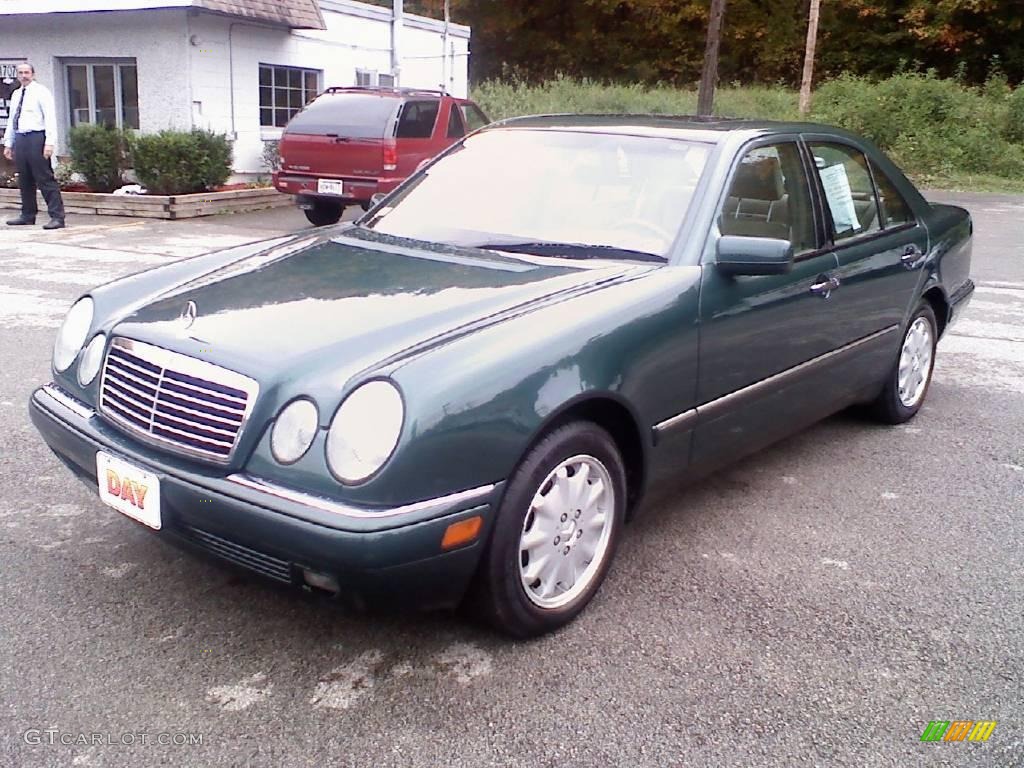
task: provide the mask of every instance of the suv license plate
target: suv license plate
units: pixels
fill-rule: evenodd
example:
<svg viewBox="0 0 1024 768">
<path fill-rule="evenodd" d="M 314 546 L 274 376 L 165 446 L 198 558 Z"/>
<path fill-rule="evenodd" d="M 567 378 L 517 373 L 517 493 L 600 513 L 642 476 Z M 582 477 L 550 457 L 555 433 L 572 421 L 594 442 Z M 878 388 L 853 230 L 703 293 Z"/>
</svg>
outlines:
<svg viewBox="0 0 1024 768">
<path fill-rule="evenodd" d="M 344 194 L 344 189 L 343 182 L 339 180 L 330 180 L 318 179 L 317 193 L 322 194 L 335 195 L 340 196 Z"/>
</svg>

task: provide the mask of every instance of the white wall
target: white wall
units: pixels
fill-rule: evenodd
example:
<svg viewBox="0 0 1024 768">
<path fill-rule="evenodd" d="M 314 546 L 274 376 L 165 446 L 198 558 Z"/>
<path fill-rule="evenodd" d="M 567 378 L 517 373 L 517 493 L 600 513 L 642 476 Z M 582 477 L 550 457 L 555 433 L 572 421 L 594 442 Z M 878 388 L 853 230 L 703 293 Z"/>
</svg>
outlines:
<svg viewBox="0 0 1024 768">
<path fill-rule="evenodd" d="M 193 125 L 235 136 L 235 171 L 240 174 L 267 174 L 262 163 L 263 142 L 280 138 L 281 129 L 259 127 L 259 64 L 303 67 L 323 71 L 322 87 L 355 85 L 356 68 L 391 73 L 391 10 L 343 0 L 323 0 L 322 5 L 327 31 L 293 30 L 261 25 L 206 13 L 189 14 L 186 38 L 193 36 L 196 44 L 187 46 Z M 400 86 L 439 88 L 443 79 L 441 23 L 409 16 L 401 37 L 402 63 Z M 468 91 L 468 28 L 453 25 L 449 46 L 457 51 L 450 69 L 450 92 L 463 97 Z"/>
<path fill-rule="evenodd" d="M 178 9 L 102 13 L 70 13 L 0 17 L 0 59 L 25 57 L 35 65 L 38 81 L 54 91 L 59 117 L 57 154 L 67 154 L 67 132 L 70 126 L 66 89 L 60 60 L 64 58 L 119 57 L 136 58 L 138 68 L 141 131 L 152 132 L 171 127 L 189 127 L 187 38 L 185 34 L 185 11 Z"/>
</svg>

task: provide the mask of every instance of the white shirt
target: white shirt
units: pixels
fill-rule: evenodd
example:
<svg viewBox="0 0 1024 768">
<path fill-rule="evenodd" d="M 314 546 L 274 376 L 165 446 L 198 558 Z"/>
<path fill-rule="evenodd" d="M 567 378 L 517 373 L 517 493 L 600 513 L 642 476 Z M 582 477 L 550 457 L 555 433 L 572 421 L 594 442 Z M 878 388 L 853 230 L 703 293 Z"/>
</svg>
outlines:
<svg viewBox="0 0 1024 768">
<path fill-rule="evenodd" d="M 3 141 L 4 146 L 10 148 L 14 143 L 14 118 L 21 100 L 24 99 L 24 105 L 19 118 L 18 133 L 33 131 L 45 131 L 44 145 L 55 146 L 57 135 L 55 106 L 52 94 L 46 87 L 32 80 L 27 86 L 21 87 L 13 93 L 10 101 L 9 114 Z"/>
</svg>

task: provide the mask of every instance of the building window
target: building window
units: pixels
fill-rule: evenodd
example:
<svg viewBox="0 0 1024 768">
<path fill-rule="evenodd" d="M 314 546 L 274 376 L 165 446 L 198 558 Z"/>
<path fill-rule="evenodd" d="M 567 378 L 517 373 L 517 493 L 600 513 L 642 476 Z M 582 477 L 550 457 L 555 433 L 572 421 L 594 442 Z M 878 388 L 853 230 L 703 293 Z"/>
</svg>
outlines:
<svg viewBox="0 0 1024 768">
<path fill-rule="evenodd" d="M 322 71 L 302 68 L 259 64 L 259 75 L 260 126 L 265 127 L 285 127 L 290 119 L 319 94 Z"/>
<path fill-rule="evenodd" d="M 376 70 L 371 70 L 356 68 L 356 86 L 361 87 L 374 87 L 393 88 L 395 85 L 395 78 L 393 74 L 385 73 L 380 73 Z"/>
<path fill-rule="evenodd" d="M 83 124 L 100 124 L 121 128 L 140 129 L 137 67 L 135 59 L 123 60 L 99 60 L 65 64 L 70 123 L 72 127 Z"/>
</svg>

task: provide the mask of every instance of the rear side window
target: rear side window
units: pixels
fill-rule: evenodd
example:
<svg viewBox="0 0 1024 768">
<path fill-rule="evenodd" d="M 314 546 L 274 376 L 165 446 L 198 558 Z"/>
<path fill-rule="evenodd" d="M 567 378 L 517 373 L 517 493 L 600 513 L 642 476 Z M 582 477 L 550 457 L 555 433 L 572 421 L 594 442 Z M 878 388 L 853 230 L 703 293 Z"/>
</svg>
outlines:
<svg viewBox="0 0 1024 768">
<path fill-rule="evenodd" d="M 396 133 L 396 138 L 421 139 L 430 138 L 433 134 L 434 127 L 437 120 L 440 102 L 436 100 L 428 101 L 409 101 L 404 104 L 400 115 Z"/>
<path fill-rule="evenodd" d="M 490 122 L 478 107 L 472 104 L 461 104 L 460 106 L 467 127 L 467 131 L 471 132 L 483 127 Z"/>
<path fill-rule="evenodd" d="M 453 104 L 450 110 L 447 133 L 447 138 L 459 138 L 465 135 L 465 131 L 460 111 L 457 106 Z"/>
<path fill-rule="evenodd" d="M 873 185 L 866 159 L 860 151 L 846 145 L 811 143 L 810 147 L 834 227 L 834 234 L 836 242 L 881 230 L 878 214 L 878 208 Z"/>
<path fill-rule="evenodd" d="M 292 119 L 287 128 L 288 133 L 320 135 L 334 135 L 352 138 L 384 138 L 400 102 L 399 98 L 360 93 L 325 93 L 312 102 Z"/>
<path fill-rule="evenodd" d="M 883 226 L 887 227 L 895 227 L 914 221 L 908 204 L 888 177 L 883 174 L 873 162 L 872 168 L 877 186 Z"/>
</svg>

